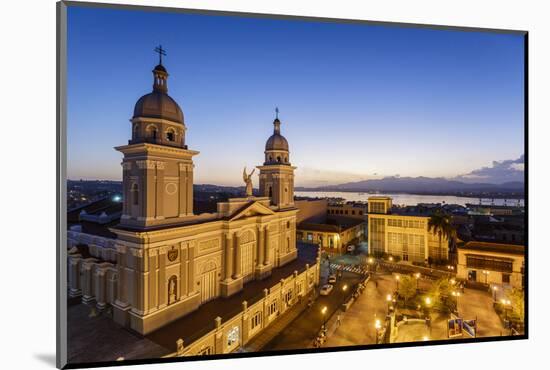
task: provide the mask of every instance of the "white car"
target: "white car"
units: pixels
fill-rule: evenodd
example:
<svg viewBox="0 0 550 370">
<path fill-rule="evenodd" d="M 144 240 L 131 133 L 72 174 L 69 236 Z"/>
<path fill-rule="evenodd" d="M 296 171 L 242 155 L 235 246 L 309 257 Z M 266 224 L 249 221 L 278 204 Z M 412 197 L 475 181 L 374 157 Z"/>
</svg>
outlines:
<svg viewBox="0 0 550 370">
<path fill-rule="evenodd" d="M 333 285 L 329 284 L 325 284 L 327 285 L 323 285 L 320 290 L 320 295 L 325 295 L 325 296 L 330 294 L 330 293 L 333 289 Z"/>
<path fill-rule="evenodd" d="M 329 284 L 333 284 L 336 283 L 337 279 L 335 274 L 333 274 L 328 277 L 328 282 Z"/>
</svg>

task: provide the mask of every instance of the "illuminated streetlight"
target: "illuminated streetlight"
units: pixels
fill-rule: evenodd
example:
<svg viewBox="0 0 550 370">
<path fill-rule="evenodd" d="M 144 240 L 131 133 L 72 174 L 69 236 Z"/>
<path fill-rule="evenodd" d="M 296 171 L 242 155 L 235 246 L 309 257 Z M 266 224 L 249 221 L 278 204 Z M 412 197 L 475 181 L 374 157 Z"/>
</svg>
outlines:
<svg viewBox="0 0 550 370">
<path fill-rule="evenodd" d="M 497 303 L 497 292 L 499 289 L 499 287 L 495 285 L 492 288 L 493 298 L 493 302 Z M 503 290 L 504 292 L 504 289 Z"/>
<path fill-rule="evenodd" d="M 414 274 L 414 275 L 416 279 L 416 289 L 418 292 L 418 287 L 419 281 L 421 274 L 418 272 Z"/>
<path fill-rule="evenodd" d="M 486 270 L 482 270 L 482 274 L 486 275 L 485 276 L 485 284 L 489 283 L 488 282 L 488 276 L 490 272 Z"/>
<path fill-rule="evenodd" d="M 428 341 L 429 339 L 429 337 L 427 336 L 423 336 L 423 341 Z"/>
<path fill-rule="evenodd" d="M 376 344 L 380 343 L 379 342 L 379 332 L 382 326 L 381 323 L 382 322 L 378 319 L 375 320 L 375 324 L 376 336 Z"/>
<path fill-rule="evenodd" d="M 393 256 L 389 256 L 389 261 L 392 262 L 393 262 Z"/>
<path fill-rule="evenodd" d="M 344 291 L 346 291 L 348 287 L 347 284 L 345 284 L 342 289 Z"/>
<path fill-rule="evenodd" d="M 431 305 L 432 301 L 430 297 L 426 297 L 425 300 L 425 302 L 427 306 Z"/>
<path fill-rule="evenodd" d="M 458 314 L 459 311 L 458 307 L 459 305 L 459 298 L 461 294 L 457 291 L 453 291 L 452 294 L 455 298 L 456 296 L 456 310 Z"/>
</svg>

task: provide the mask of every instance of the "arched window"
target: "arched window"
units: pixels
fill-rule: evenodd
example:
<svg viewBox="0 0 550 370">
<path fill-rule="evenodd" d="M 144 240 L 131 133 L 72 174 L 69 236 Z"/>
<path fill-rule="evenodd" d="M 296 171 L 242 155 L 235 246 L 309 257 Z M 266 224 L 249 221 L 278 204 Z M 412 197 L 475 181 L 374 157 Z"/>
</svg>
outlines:
<svg viewBox="0 0 550 370">
<path fill-rule="evenodd" d="M 277 162 L 281 162 L 281 157 L 279 156 L 277 156 Z"/>
<path fill-rule="evenodd" d="M 156 126 L 152 124 L 148 126 L 147 127 L 146 129 L 147 133 L 147 137 L 151 138 L 154 140 L 158 139 L 157 138 L 157 133 L 158 131 Z"/>
<path fill-rule="evenodd" d="M 133 127 L 133 137 L 135 140 L 138 136 L 138 128 L 139 128 L 138 124 L 134 124 Z"/>
<path fill-rule="evenodd" d="M 270 155 L 268 160 L 271 162 L 272 160 L 272 156 Z"/>
<path fill-rule="evenodd" d="M 131 188 L 131 194 L 132 204 L 134 205 L 138 205 L 139 201 L 139 192 L 138 185 L 134 183 Z"/>
<path fill-rule="evenodd" d="M 285 157 L 284 161 L 286 162 L 284 163 L 288 162 L 288 157 Z"/>
<path fill-rule="evenodd" d="M 270 199 L 271 198 L 273 194 L 272 193 L 272 188 L 273 187 L 269 186 L 269 191 L 268 191 Z"/>
<path fill-rule="evenodd" d="M 175 131 L 171 128 L 166 131 L 166 138 L 167 140 L 172 142 L 175 141 Z"/>
</svg>

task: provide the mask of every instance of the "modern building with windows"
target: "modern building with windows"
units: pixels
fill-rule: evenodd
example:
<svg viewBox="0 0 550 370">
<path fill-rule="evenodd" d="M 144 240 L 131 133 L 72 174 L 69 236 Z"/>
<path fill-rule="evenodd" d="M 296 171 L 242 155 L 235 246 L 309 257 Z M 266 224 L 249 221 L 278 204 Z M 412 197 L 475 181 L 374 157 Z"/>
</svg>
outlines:
<svg viewBox="0 0 550 370">
<path fill-rule="evenodd" d="M 439 237 L 428 231 L 428 222 L 431 215 L 424 213 L 420 213 L 413 209 L 396 207 L 393 206 L 391 197 L 373 196 L 368 198 L 368 243 L 369 253 L 377 255 L 390 255 L 399 257 L 402 261 L 419 262 L 427 262 L 430 258 L 435 261 L 448 260 L 449 256 L 449 240 L 443 237 L 440 244 Z"/>
<path fill-rule="evenodd" d="M 458 254 L 457 277 L 462 280 L 474 282 L 489 285 L 500 285 L 523 289 L 525 281 L 524 271 L 525 249 L 523 245 L 471 241 L 462 246 L 458 246 Z"/>
<path fill-rule="evenodd" d="M 184 136 L 188 128 L 181 108 L 168 94 L 166 68 L 161 63 L 153 69 L 153 91 L 137 100 L 131 120 L 131 138 L 127 144 L 116 148 L 122 155 L 123 198 L 118 208 L 110 204 L 82 207 L 68 231 L 68 247 L 69 295 L 101 310 L 111 308 L 116 322 L 143 335 L 152 335 L 164 329 L 162 340 L 168 340 L 167 348 L 178 345 L 177 353 L 190 353 L 182 347 L 198 339 L 195 334 L 209 328 L 216 330 L 215 341 L 203 348 L 193 346 L 193 353 L 229 353 L 265 327 L 300 297 L 309 293 L 319 281 L 319 259 L 316 251 L 300 253 L 296 240 L 296 217 L 298 210 L 294 203 L 294 168 L 290 163 L 288 142 L 281 134 L 279 118 L 275 118 L 273 135 L 266 141 L 263 165 L 259 166 L 260 197 L 248 195 L 217 204 L 217 212 L 195 214 L 193 208 L 193 157 L 200 153 L 189 148 Z M 239 312 L 239 319 L 227 316 L 228 311 Z"/>
</svg>

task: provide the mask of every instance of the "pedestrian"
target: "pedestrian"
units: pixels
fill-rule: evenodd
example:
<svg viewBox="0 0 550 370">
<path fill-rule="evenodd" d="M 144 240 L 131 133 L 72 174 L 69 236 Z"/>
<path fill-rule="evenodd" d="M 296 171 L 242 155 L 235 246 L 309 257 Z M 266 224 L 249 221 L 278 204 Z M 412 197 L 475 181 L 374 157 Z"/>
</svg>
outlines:
<svg viewBox="0 0 550 370">
<path fill-rule="evenodd" d="M 337 327 L 339 327 L 341 323 L 341 318 L 339 313 L 337 316 Z"/>
</svg>

